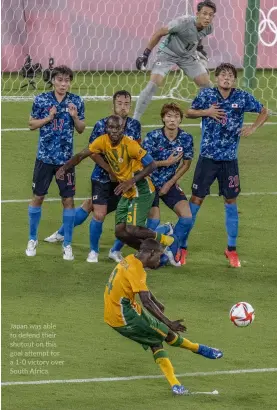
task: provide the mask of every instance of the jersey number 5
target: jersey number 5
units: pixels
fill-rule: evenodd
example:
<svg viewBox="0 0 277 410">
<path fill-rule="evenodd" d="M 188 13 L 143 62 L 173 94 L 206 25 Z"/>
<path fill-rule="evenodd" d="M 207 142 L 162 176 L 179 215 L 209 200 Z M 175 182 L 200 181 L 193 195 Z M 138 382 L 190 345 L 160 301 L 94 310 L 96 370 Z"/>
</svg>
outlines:
<svg viewBox="0 0 277 410">
<path fill-rule="evenodd" d="M 108 289 L 108 293 L 109 295 L 113 287 L 113 282 L 118 270 L 116 267 L 113 272 L 111 274 L 109 278 L 109 280 L 107 284 Z"/>
</svg>

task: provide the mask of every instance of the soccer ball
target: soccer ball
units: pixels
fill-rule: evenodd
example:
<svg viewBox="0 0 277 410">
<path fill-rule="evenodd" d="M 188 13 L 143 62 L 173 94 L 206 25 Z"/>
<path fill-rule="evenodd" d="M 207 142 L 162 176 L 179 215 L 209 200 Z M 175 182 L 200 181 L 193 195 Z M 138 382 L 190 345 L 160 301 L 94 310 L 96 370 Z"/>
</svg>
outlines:
<svg viewBox="0 0 277 410">
<path fill-rule="evenodd" d="M 230 319 L 234 324 L 235 325 L 239 327 L 244 327 L 249 325 L 253 322 L 255 317 L 255 313 L 254 309 L 249 303 L 245 302 L 239 302 L 232 307 L 229 315 Z"/>
</svg>

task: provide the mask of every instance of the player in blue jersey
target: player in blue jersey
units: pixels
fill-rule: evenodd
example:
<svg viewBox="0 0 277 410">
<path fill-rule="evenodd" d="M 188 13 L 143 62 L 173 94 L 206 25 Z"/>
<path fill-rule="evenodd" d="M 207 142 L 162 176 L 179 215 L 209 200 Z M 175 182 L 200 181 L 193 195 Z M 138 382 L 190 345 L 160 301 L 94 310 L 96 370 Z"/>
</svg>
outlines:
<svg viewBox="0 0 277 410">
<path fill-rule="evenodd" d="M 192 225 L 192 217 L 188 201 L 183 191 L 177 183 L 180 179 L 189 169 L 193 155 L 193 137 L 189 134 L 179 128 L 183 117 L 183 112 L 177 104 L 174 103 L 164 104 L 161 110 L 161 117 L 164 127 L 152 131 L 147 134 L 143 142 L 143 147 L 154 159 L 157 167 L 151 175 L 151 179 L 156 189 L 156 194 L 154 202 L 148 218 L 148 228 L 155 230 L 160 222 L 159 198 L 171 209 L 175 212 L 178 217 L 178 221 L 173 232 L 178 239 L 180 244 L 184 240 Z M 178 241 L 175 241 L 170 250 L 166 252 L 171 264 L 177 266 L 181 265 L 180 261 L 175 262 L 175 256 L 178 250 Z"/>
<path fill-rule="evenodd" d="M 84 116 L 84 101 L 78 96 L 68 92 L 73 77 L 73 73 L 71 69 L 65 66 L 55 67 L 52 73 L 52 82 L 54 89 L 53 91 L 41 94 L 35 97 L 29 122 L 29 126 L 30 130 L 40 129 L 38 148 L 34 170 L 33 179 L 33 197 L 29 206 L 29 239 L 26 251 L 26 256 L 35 256 L 38 243 L 37 234 L 39 224 L 41 217 L 41 207 L 52 180 L 58 168 L 73 156 L 73 140 L 74 128 L 80 134 L 84 131 L 85 127 Z M 63 180 L 56 179 L 62 201 L 63 207 L 64 238 L 63 243 L 63 258 L 66 260 L 74 260 L 71 244 L 75 212 L 73 199 L 75 192 L 75 175 L 74 168 L 67 170 Z"/>
<path fill-rule="evenodd" d="M 74 226 L 82 224 L 87 218 L 89 214 L 93 211 L 93 217 L 90 223 L 90 250 L 87 261 L 97 263 L 99 252 L 99 243 L 102 232 L 102 228 L 104 220 L 107 214 L 115 210 L 120 199 L 120 196 L 115 195 L 114 190 L 118 182 L 112 182 L 108 173 L 102 168 L 96 164 L 91 176 L 92 184 L 92 198 L 87 200 L 78 208 L 76 208 Z M 141 125 L 138 121 L 128 116 L 131 109 L 131 96 L 129 92 L 124 90 L 119 90 L 113 96 L 113 113 L 120 116 L 124 122 L 124 134 L 141 143 Z M 89 143 L 92 143 L 98 137 L 106 133 L 107 116 L 96 123 L 90 136 Z M 124 244 L 120 241 L 116 240 L 112 248 L 109 252 L 109 258 L 114 260 L 118 263 L 122 259 L 121 250 Z M 63 240 L 64 232 L 63 225 L 60 229 L 44 240 L 48 242 L 57 242 Z"/>
<path fill-rule="evenodd" d="M 219 186 L 219 195 L 223 195 L 225 206 L 225 218 L 228 240 L 225 255 L 229 260 L 231 266 L 237 268 L 241 266 L 236 249 L 238 232 L 238 212 L 236 199 L 240 191 L 240 182 L 237 155 L 240 136 L 247 137 L 256 131 L 256 129 L 262 126 L 268 117 L 268 111 L 256 98 L 247 92 L 234 87 L 237 76 L 236 68 L 230 64 L 224 63 L 216 68 L 215 75 L 217 87 L 204 89 L 196 97 L 187 113 L 187 117 L 192 118 L 202 117 L 202 138 L 200 148 L 200 154 L 194 175 L 192 187 L 192 196 L 190 201 L 193 223 L 205 197 L 210 194 L 210 187 L 217 178 Z M 250 126 L 243 127 L 244 112 L 254 112 L 259 114 L 254 123 Z M 186 239 L 182 245 L 182 252 L 186 254 Z"/>
</svg>

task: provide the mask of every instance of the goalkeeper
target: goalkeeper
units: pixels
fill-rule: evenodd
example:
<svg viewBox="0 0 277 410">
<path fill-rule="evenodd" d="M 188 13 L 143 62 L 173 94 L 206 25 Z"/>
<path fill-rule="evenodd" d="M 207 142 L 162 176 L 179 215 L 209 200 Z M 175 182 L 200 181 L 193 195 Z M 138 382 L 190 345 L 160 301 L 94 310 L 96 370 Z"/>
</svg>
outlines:
<svg viewBox="0 0 277 410">
<path fill-rule="evenodd" d="M 154 33 L 142 55 L 137 58 L 136 63 L 137 70 L 143 69 L 147 65 L 148 59 L 153 48 L 158 44 L 163 36 L 164 40 L 160 43 L 157 55 L 151 74 L 150 80 L 145 89 L 141 92 L 136 105 L 134 116 L 135 119 L 139 120 L 156 92 L 158 87 L 162 85 L 164 78 L 172 67 L 176 65 L 201 88 L 210 87 L 211 83 L 207 69 L 207 58 L 201 42 L 204 37 L 212 33 L 213 29 L 212 23 L 216 10 L 216 5 L 211 1 L 206 0 L 198 3 L 196 16 L 182 16 L 172 21 L 165 27 L 163 27 Z"/>
</svg>

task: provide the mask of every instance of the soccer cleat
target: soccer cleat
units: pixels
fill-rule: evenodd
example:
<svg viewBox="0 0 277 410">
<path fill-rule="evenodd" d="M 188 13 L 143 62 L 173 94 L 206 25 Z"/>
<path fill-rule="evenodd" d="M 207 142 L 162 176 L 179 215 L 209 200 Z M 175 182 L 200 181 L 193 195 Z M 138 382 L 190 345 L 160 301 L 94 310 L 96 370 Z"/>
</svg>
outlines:
<svg viewBox="0 0 277 410">
<path fill-rule="evenodd" d="M 92 249 L 89 253 L 87 258 L 86 261 L 90 263 L 98 263 L 98 256 L 99 254 L 93 250 Z"/>
<path fill-rule="evenodd" d="M 227 259 L 229 259 L 230 266 L 236 268 L 242 267 L 241 266 L 241 265 L 238 255 L 236 251 L 229 251 L 227 248 L 224 253 Z"/>
<path fill-rule="evenodd" d="M 172 235 L 174 230 L 174 225 L 172 223 L 168 222 L 167 222 L 163 225 L 165 226 L 169 229 L 168 230 L 166 234 L 167 235 Z"/>
<path fill-rule="evenodd" d="M 36 248 L 38 244 L 38 241 L 36 240 L 29 240 L 27 246 L 27 247 L 25 252 L 27 256 L 32 257 L 36 255 Z"/>
<path fill-rule="evenodd" d="M 113 260 L 117 263 L 120 263 L 123 258 L 123 256 L 121 252 L 119 251 L 112 251 L 112 249 L 110 249 L 108 257 L 109 257 L 109 259 Z"/>
<path fill-rule="evenodd" d="M 210 347 L 205 345 L 201 345 L 200 343 L 198 351 L 193 353 L 199 354 L 207 358 L 212 359 L 220 359 L 222 356 L 223 358 L 223 352 L 215 348 Z"/>
<path fill-rule="evenodd" d="M 66 245 L 68 246 L 63 246 L 63 259 L 66 260 L 70 261 L 74 260 L 74 256 L 73 254 L 71 245 Z"/>
<path fill-rule="evenodd" d="M 176 262 L 174 256 L 172 252 L 169 248 L 166 248 L 164 252 L 164 253 L 168 258 L 170 264 L 175 267 L 180 267 L 181 265 L 181 263 L 180 262 Z"/>
<path fill-rule="evenodd" d="M 47 242 L 51 243 L 62 242 L 64 240 L 64 236 L 60 235 L 57 230 L 56 232 L 55 232 L 51 235 L 50 236 L 45 238 L 44 241 Z"/>
<path fill-rule="evenodd" d="M 173 395 L 182 395 L 189 394 L 189 391 L 182 385 L 176 385 L 172 386 L 172 391 Z"/>
<path fill-rule="evenodd" d="M 182 266 L 186 264 L 186 259 L 188 251 L 186 249 L 180 248 L 182 249 L 179 249 L 177 253 L 175 258 L 176 262 L 180 262 Z"/>
</svg>

